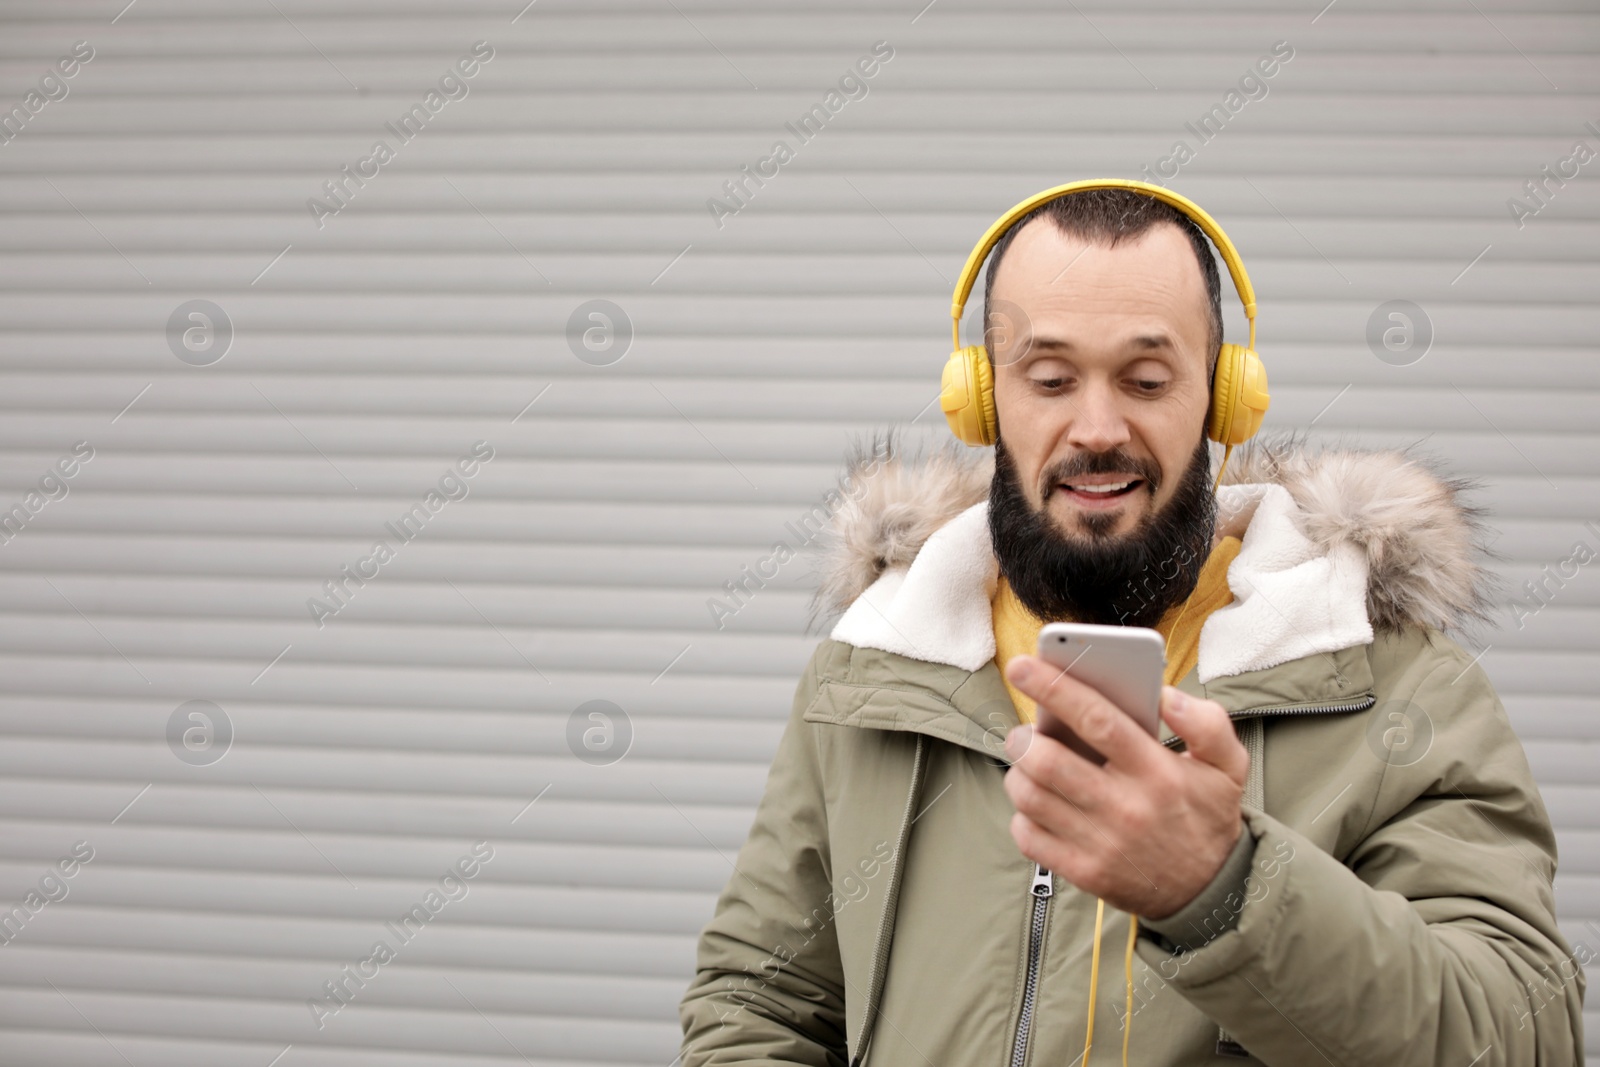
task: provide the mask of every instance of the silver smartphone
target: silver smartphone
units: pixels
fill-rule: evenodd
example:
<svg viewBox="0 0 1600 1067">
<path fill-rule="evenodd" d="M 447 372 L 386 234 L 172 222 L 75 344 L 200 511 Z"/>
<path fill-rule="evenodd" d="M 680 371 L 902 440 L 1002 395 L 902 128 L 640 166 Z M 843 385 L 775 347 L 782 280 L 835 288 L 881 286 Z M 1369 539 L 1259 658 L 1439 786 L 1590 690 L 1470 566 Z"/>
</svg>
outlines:
<svg viewBox="0 0 1600 1067">
<path fill-rule="evenodd" d="M 1038 639 L 1038 657 L 1094 688 L 1135 721 L 1153 737 L 1158 736 L 1160 699 L 1164 675 L 1165 643 L 1160 633 L 1148 628 L 1066 623 L 1044 625 Z M 1042 705 L 1037 710 L 1036 724 L 1041 732 L 1052 737 L 1098 765 L 1105 759 Z"/>
</svg>

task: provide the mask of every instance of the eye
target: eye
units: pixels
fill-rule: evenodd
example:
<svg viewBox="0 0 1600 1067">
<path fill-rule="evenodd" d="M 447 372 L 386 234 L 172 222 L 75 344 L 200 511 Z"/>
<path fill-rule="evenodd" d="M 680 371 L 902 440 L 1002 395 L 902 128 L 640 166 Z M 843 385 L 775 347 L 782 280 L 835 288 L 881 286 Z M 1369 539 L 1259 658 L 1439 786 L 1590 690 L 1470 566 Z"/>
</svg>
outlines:
<svg viewBox="0 0 1600 1067">
<path fill-rule="evenodd" d="M 1071 380 L 1061 377 L 1029 379 L 1035 388 L 1045 393 L 1057 392 L 1064 388 Z"/>
<path fill-rule="evenodd" d="M 1130 383 L 1135 391 L 1143 395 L 1157 396 L 1167 388 L 1168 381 L 1160 379 L 1131 379 Z"/>
</svg>

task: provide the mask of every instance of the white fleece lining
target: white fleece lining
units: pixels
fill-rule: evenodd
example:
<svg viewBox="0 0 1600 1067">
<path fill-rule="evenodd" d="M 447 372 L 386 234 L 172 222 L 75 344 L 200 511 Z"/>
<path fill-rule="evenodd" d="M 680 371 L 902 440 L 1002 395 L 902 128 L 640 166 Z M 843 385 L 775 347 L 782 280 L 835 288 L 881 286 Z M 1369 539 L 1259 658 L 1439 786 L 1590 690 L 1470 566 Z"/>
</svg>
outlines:
<svg viewBox="0 0 1600 1067">
<path fill-rule="evenodd" d="M 996 655 L 991 603 L 998 578 L 998 564 L 992 550 L 987 523 L 987 502 L 978 503 L 932 533 L 908 567 L 888 569 L 845 612 L 830 635 L 835 639 L 859 647 L 874 648 L 925 661 L 949 664 L 970 672 L 977 670 Z"/>
<path fill-rule="evenodd" d="M 1288 491 L 1276 484 L 1224 485 L 1217 494 L 1223 532 L 1234 533 L 1243 524 L 1242 548 L 1226 574 L 1235 602 L 1210 614 L 1201 630 L 1197 673 L 1201 682 L 1270 667 L 1306 656 L 1369 643 L 1374 639 L 1366 608 L 1368 566 L 1364 552 L 1345 542 L 1323 551 L 1303 534 L 1297 521 L 1298 509 Z M 845 612 L 831 632 L 832 639 L 976 672 L 996 655 L 991 606 L 999 569 L 990 544 L 986 500 L 966 510 L 934 533 L 908 566 L 887 570 Z"/>
</svg>

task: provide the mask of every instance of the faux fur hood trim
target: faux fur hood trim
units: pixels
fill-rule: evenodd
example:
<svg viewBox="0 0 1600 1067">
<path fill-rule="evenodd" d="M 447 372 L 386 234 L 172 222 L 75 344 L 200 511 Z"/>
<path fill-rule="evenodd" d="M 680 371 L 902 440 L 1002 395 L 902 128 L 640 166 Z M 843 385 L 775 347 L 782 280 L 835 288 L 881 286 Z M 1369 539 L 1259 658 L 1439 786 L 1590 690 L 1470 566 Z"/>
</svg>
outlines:
<svg viewBox="0 0 1600 1067">
<path fill-rule="evenodd" d="M 1368 562 L 1367 614 L 1376 631 L 1415 626 L 1458 631 L 1489 620 L 1495 581 L 1482 563 L 1489 555 L 1483 509 L 1464 502 L 1465 495 L 1480 488 L 1474 481 L 1443 475 L 1436 460 L 1405 450 L 1371 450 L 1337 446 L 1314 448 L 1296 434 L 1259 437 L 1233 451 L 1222 484 L 1274 483 L 1283 486 L 1294 500 L 1304 536 L 1328 550 L 1342 543 L 1359 547 Z M 840 485 L 850 487 L 821 537 L 820 583 L 813 601 L 813 624 L 844 611 L 888 569 L 908 567 L 931 534 L 988 496 L 993 470 L 993 450 L 968 448 L 953 440 L 910 451 L 893 431 L 855 446 Z M 1243 523 L 1219 511 L 1218 526 L 1223 533 L 1242 535 Z"/>
</svg>

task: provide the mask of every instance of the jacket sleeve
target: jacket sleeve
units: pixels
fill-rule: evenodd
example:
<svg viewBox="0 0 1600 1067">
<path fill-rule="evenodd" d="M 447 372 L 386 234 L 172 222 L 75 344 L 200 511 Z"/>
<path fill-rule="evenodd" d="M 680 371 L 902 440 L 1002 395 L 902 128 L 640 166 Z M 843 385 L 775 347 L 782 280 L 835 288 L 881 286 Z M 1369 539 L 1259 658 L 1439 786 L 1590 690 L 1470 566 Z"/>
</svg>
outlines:
<svg viewBox="0 0 1600 1067">
<path fill-rule="evenodd" d="M 1570 952 L 1555 923 L 1552 884 L 1556 862 L 1555 839 L 1524 753 L 1490 684 L 1456 645 L 1440 638 L 1404 692 L 1382 695 L 1374 714 L 1402 699 L 1432 722 L 1434 759 L 1384 767 L 1372 808 L 1350 854 L 1336 858 L 1272 816 L 1246 809 L 1246 819 L 1257 840 L 1250 888 L 1235 927 L 1194 952 L 1173 956 L 1154 943 L 1141 942 L 1139 955 L 1257 1058 L 1269 1064 L 1518 1065 L 1561 1067 L 1582 1063 L 1583 966 L 1595 957 L 1587 945 Z"/>
<path fill-rule="evenodd" d="M 846 1061 L 844 978 L 834 924 L 826 813 L 813 726 L 801 718 L 818 690 L 819 665 L 830 643 L 822 643 L 796 691 L 793 710 L 771 767 L 752 828 L 711 920 L 699 938 L 696 975 L 679 1007 L 684 1033 L 682 1066 L 787 1064 L 842 1067 Z"/>
</svg>

